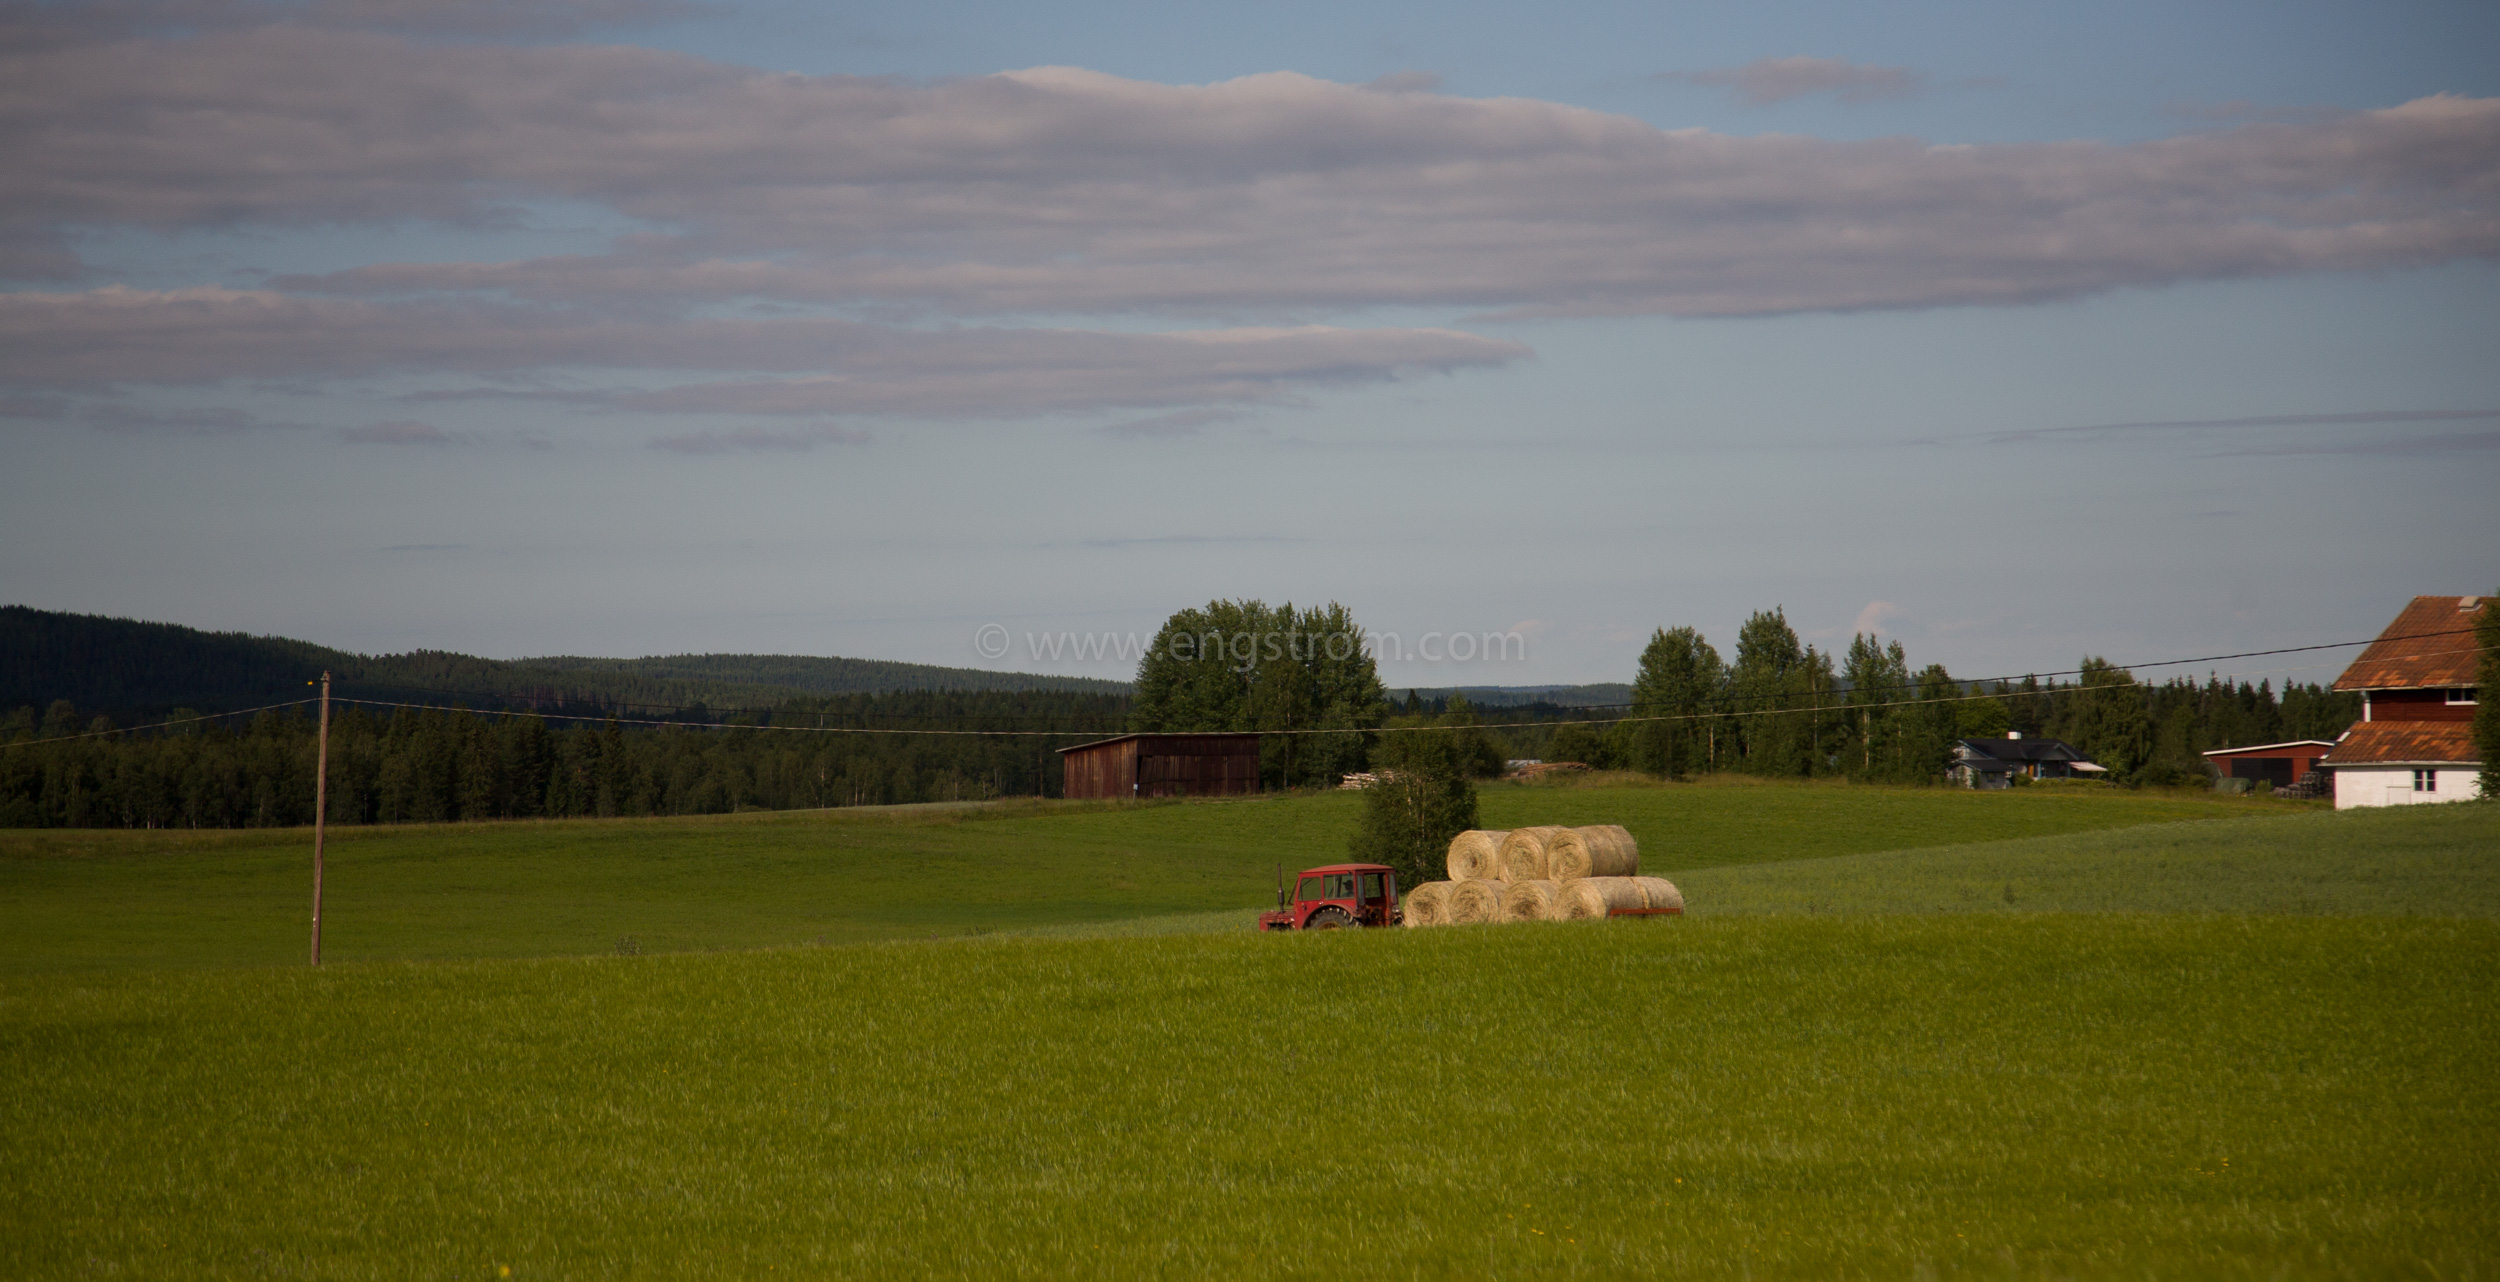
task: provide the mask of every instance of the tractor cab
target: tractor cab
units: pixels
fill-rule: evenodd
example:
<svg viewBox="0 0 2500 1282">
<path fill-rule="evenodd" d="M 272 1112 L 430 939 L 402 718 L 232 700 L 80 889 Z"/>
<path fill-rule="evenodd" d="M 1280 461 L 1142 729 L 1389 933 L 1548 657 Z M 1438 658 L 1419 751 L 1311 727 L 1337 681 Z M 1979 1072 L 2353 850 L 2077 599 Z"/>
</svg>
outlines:
<svg viewBox="0 0 2500 1282">
<path fill-rule="evenodd" d="M 1310 868 L 1300 874 L 1289 895 L 1281 864 L 1278 870 L 1277 908 L 1259 918 L 1262 930 L 1320 930 L 1390 926 L 1402 922 L 1395 873 L 1385 865 L 1350 863 Z"/>
</svg>

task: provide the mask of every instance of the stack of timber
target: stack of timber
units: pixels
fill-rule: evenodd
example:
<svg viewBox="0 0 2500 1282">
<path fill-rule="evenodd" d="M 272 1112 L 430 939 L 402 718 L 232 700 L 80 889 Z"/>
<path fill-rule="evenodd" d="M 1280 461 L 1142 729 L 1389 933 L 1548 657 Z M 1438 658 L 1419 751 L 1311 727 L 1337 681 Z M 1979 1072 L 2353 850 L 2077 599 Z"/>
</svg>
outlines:
<svg viewBox="0 0 2500 1282">
<path fill-rule="evenodd" d="M 1617 824 L 1581 827 L 1532 826 L 1509 830 L 1469 830 L 1456 836 L 1445 858 L 1450 880 L 1425 883 L 1408 892 L 1403 922 L 1410 927 L 1517 921 L 1546 921 L 1681 914 L 1684 906 L 1680 891 L 1667 879 L 1640 875 L 1638 845 L 1630 833 Z"/>
</svg>

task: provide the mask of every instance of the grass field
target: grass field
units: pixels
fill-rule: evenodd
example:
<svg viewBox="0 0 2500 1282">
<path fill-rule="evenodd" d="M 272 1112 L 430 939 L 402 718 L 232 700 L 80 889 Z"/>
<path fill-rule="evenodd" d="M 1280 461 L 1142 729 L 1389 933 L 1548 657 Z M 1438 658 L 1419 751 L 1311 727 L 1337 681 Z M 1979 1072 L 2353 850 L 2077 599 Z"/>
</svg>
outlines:
<svg viewBox="0 0 2500 1282">
<path fill-rule="evenodd" d="M 1776 913 L 2119 912 L 2476 916 L 2500 918 L 2500 806 L 2453 805 L 2263 816 L 1699 870 L 1677 876 L 1696 912 L 1716 915 Z"/>
<path fill-rule="evenodd" d="M 2499 931 L 2490 921 L 1962 916 L 1615 923 L 1296 938 L 1247 935 L 867 946 L 691 956 L 121 974 L 5 985 L 7 1208 L 0 1272 L 9 1276 L 356 1277 L 891 1276 L 1514 1276 L 2487 1276 L 2495 1264 Z"/>
<path fill-rule="evenodd" d="M 851 897 L 906 879 L 887 865 L 954 870 L 1000 857 L 1039 895 L 928 923 L 855 909 L 814 919 L 949 938 L 685 953 L 276 966 L 213 938 L 282 887 L 290 920 L 262 946 L 295 960 L 302 850 L 263 839 L 0 837 L 0 1276 L 486 1278 L 990 1276 L 2493 1278 L 2500 1254 L 2500 806 L 2355 813 L 2144 796 L 1708 787 L 1487 790 L 1487 819 L 1631 817 L 1693 902 L 1687 919 L 1270 937 L 1245 928 L 1281 843 L 1324 840 L 1345 798 L 1114 809 L 756 817 L 603 827 L 544 826 L 356 833 L 332 884 L 374 880 L 365 956 L 610 951 L 602 912 L 633 903 L 694 947 L 787 939 L 811 920 L 773 886 Z M 171 921 L 158 953 L 53 918 L 107 901 Z M 1044 882 L 1115 854 L 1132 861 L 1100 886 L 1054 892 Z M 225 916 L 184 920 L 183 899 L 223 884 Z M 571 902 L 584 941 L 526 918 Z"/>
<path fill-rule="evenodd" d="M 489 958 L 610 952 L 625 939 L 647 952 L 853 942 L 1053 927 L 1116 931 L 1130 919 L 1242 909 L 1270 896 L 1279 861 L 1291 869 L 1342 858 L 1358 797 L 1337 793 L 1226 802 L 1115 807 L 1024 803 L 633 820 L 409 826 L 335 830 L 330 839 L 325 898 L 325 957 L 334 960 Z M 294 830 L 221 832 L 0 829 L 0 971 L 139 966 L 286 965 L 304 957 L 309 910 L 309 832 Z M 2147 823 L 2295 809 L 2270 803 L 2045 788 L 1987 794 L 1943 790 L 1723 784 L 1485 789 L 1487 824 L 1623 822 L 1640 838 L 1648 865 L 1674 873 L 1696 868 L 2093 831 Z"/>
</svg>

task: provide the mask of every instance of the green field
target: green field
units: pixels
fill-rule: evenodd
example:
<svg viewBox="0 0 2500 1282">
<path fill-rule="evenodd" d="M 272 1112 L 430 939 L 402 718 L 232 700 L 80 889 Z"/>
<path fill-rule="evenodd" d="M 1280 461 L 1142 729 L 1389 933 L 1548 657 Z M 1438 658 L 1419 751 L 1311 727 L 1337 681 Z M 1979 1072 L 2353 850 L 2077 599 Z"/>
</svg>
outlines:
<svg viewBox="0 0 2500 1282">
<path fill-rule="evenodd" d="M 333 866 L 333 955 L 477 959 L 292 965 L 301 946 L 301 834 L 6 834 L 0 846 L 0 1276 L 496 1278 L 999 1276 L 2492 1278 L 2500 1254 L 2500 806 L 2361 812 L 2086 791 L 1995 794 L 1733 786 L 1488 789 L 1488 821 L 1625 819 L 1692 901 L 1687 919 L 1268 937 L 1242 928 L 1282 849 L 1334 856 L 1350 799 L 370 831 L 348 835 Z M 970 898 L 907 893 L 914 876 L 996 879 Z M 645 947 L 738 950 L 616 957 L 614 935 L 638 930 Z M 919 936 L 819 948 L 809 934 Z M 102 912 L 156 922 L 152 930 L 71 920 Z"/>
<path fill-rule="evenodd" d="M 1137 918 L 1246 909 L 1270 898 L 1279 861 L 1290 869 L 1342 859 L 1358 796 L 1335 793 L 1223 802 L 1116 806 L 1033 802 L 608 821 L 588 820 L 347 828 L 330 834 L 325 896 L 325 957 L 331 960 L 490 958 L 612 952 L 622 939 L 647 952 L 871 941 L 1051 927 L 1114 932 Z M 309 831 L 156 831 L 0 829 L 0 970 L 295 963 L 305 955 L 309 907 Z M 1485 789 L 1487 824 L 1623 822 L 1640 840 L 1648 866 L 1667 871 L 2101 830 L 2160 821 L 2305 809 L 2268 803 L 2043 788 L 1988 794 L 1928 789 L 1727 784 Z"/>
<path fill-rule="evenodd" d="M 1698 914 L 2087 913 L 2216 913 L 2500 916 L 2500 806 L 2456 805 L 2349 812 L 2322 812 L 2142 826 L 2101 832 L 1708 869 L 1677 875 Z"/>
</svg>

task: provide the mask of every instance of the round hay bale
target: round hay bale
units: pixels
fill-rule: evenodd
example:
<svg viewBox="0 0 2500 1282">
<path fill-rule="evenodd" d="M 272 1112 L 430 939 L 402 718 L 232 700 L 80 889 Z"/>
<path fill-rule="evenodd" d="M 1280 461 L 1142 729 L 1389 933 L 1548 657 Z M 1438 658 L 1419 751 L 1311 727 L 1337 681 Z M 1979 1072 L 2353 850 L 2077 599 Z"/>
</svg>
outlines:
<svg viewBox="0 0 2500 1282">
<path fill-rule="evenodd" d="M 1549 870 L 1551 842 L 1555 836 L 1568 830 L 1557 826 L 1532 826 L 1511 830 L 1501 841 L 1497 875 L 1506 881 L 1552 880 Z"/>
<path fill-rule="evenodd" d="M 1400 897 L 1403 925 L 1409 928 L 1449 925 L 1449 900 L 1453 885 L 1447 881 L 1436 881 L 1421 884 L 1403 892 Z"/>
<path fill-rule="evenodd" d="M 1668 880 L 1655 877 L 1638 876 L 1631 878 L 1641 889 L 1645 902 L 1644 906 L 1651 909 L 1673 909 L 1681 913 L 1684 906 L 1684 900 L 1679 890 Z"/>
<path fill-rule="evenodd" d="M 1553 907 L 1559 884 L 1549 880 L 1529 880 L 1508 883 L 1502 901 L 1500 916 L 1504 921 L 1543 921 L 1553 919 Z"/>
<path fill-rule="evenodd" d="M 1449 900 L 1449 921 L 1454 924 L 1490 923 L 1499 920 L 1507 887 L 1505 883 L 1486 879 L 1475 879 L 1456 883 Z"/>
<path fill-rule="evenodd" d="M 1549 875 L 1558 882 L 1593 877 L 1626 877 L 1638 875 L 1639 855 L 1637 843 L 1625 828 L 1611 824 L 1562 829 L 1548 841 Z"/>
<path fill-rule="evenodd" d="M 1611 909 L 1639 909 L 1649 906 L 1635 879 L 1625 877 L 1585 878 L 1560 884 L 1553 916 L 1555 920 L 1579 920 L 1606 917 Z"/>
<path fill-rule="evenodd" d="M 1509 835 L 1508 830 L 1468 830 L 1460 833 L 1452 841 L 1447 852 L 1446 867 L 1450 879 L 1453 883 L 1476 879 L 1498 879 L 1500 875 L 1499 851 L 1502 843 Z"/>
</svg>

